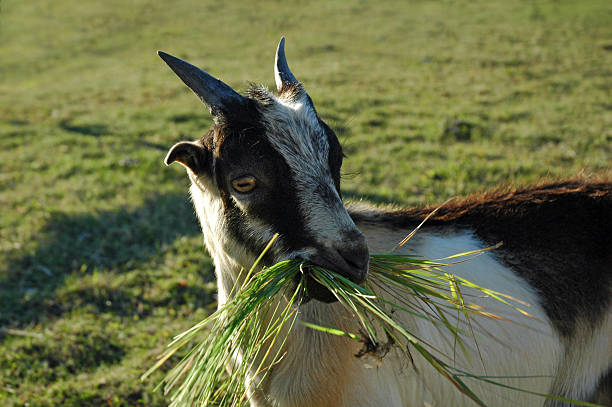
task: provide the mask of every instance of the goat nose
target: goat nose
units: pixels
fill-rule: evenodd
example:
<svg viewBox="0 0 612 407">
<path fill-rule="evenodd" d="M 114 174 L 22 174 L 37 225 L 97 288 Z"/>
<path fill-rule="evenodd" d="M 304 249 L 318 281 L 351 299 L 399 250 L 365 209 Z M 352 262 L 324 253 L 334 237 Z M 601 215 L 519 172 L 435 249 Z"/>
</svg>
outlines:
<svg viewBox="0 0 612 407">
<path fill-rule="evenodd" d="M 349 265 L 357 269 L 366 269 L 368 265 L 369 261 L 369 253 L 367 248 L 354 248 L 343 248 L 338 251 L 341 256 Z"/>
<path fill-rule="evenodd" d="M 359 242 L 353 242 L 338 249 L 337 250 L 341 257 L 342 257 L 349 267 L 347 271 L 349 274 L 349 279 L 358 284 L 363 283 L 367 278 L 369 259 L 369 250 L 362 235 Z"/>
</svg>

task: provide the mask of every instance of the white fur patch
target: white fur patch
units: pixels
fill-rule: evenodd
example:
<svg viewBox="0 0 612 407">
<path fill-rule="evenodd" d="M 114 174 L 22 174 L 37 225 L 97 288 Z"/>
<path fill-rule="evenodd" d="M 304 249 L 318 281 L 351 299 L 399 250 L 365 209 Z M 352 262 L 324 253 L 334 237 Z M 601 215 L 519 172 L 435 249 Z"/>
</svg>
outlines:
<svg viewBox="0 0 612 407">
<path fill-rule="evenodd" d="M 475 337 L 472 337 L 463 315 L 448 315 L 451 321 L 461 321 L 466 334 L 462 335 L 462 341 L 469 350 L 469 356 L 454 346 L 454 342 L 448 333 L 423 320 L 415 320 L 415 329 L 424 341 L 432 344 L 453 358 L 446 362 L 468 372 L 501 377 L 536 376 L 528 378 L 512 378 L 494 379 L 503 384 L 542 393 L 548 393 L 564 348 L 540 304 L 537 294 L 527 283 L 502 264 L 489 251 L 468 261 L 451 266 L 445 270 L 479 285 L 511 296 L 527 303 L 528 307 L 515 303 L 519 308 L 523 308 L 535 318 L 529 318 L 492 298 L 483 297 L 477 292 L 464 288 L 463 294 L 466 301 L 481 306 L 487 311 L 510 320 L 506 321 L 481 317 L 470 318 Z M 404 250 L 417 253 L 427 259 L 440 259 L 455 254 L 487 247 L 467 231 L 451 231 L 442 236 L 423 232 L 414 242 L 410 242 Z M 541 406 L 544 399 L 521 392 L 506 389 L 466 378 L 466 383 L 490 406 Z M 451 387 L 449 383 L 427 365 L 423 365 L 421 377 L 434 405 L 467 405 L 468 400 Z"/>
<path fill-rule="evenodd" d="M 192 183 L 190 190 L 195 209 L 204 235 L 204 242 L 216 265 L 218 288 L 218 300 L 220 304 L 224 304 L 236 281 L 241 270 L 250 268 L 256 260 L 256 255 L 247 250 L 241 243 L 235 240 L 227 230 L 224 214 L 223 202 L 218 194 L 214 193 L 215 189 L 206 177 L 198 177 L 190 172 Z M 262 241 L 264 245 L 272 238 L 274 233 L 267 225 L 251 220 L 245 228 L 254 241 Z"/>
<path fill-rule="evenodd" d="M 595 390 L 600 378 L 612 367 L 612 307 L 610 307 L 605 317 L 599 326 L 594 329 L 587 323 L 578 323 L 576 330 L 577 335 L 565 344 L 565 354 L 557 370 L 558 376 L 553 386 L 555 392 L 567 398 L 580 399 L 592 395 Z M 549 403 L 551 407 L 557 404 Z"/>
</svg>

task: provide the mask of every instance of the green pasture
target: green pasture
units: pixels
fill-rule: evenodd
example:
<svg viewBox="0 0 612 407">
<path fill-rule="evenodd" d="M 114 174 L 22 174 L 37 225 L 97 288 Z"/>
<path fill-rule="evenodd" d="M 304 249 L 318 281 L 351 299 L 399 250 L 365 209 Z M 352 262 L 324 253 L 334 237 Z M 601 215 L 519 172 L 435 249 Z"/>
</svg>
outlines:
<svg viewBox="0 0 612 407">
<path fill-rule="evenodd" d="M 303 81 L 323 118 L 337 131 L 348 155 L 343 172 L 343 187 L 346 198 L 411 205 L 439 202 L 506 182 L 532 182 L 543 178 L 609 172 L 612 159 L 612 5 L 611 1 L 334 1 L 232 2 L 189 0 L 170 2 L 142 1 L 0 0 L 0 406 L 166 406 L 163 394 L 151 390 L 163 375 L 161 371 L 142 384 L 138 379 L 173 336 L 209 314 L 215 306 L 215 279 L 187 193 L 188 180 L 180 166 L 164 167 L 162 161 L 169 146 L 180 140 L 198 138 L 212 122 L 206 109 L 154 53 L 160 49 L 188 60 L 242 91 L 251 82 L 273 86 L 274 51 L 281 36 L 286 36 L 288 60 L 296 77 Z"/>
</svg>

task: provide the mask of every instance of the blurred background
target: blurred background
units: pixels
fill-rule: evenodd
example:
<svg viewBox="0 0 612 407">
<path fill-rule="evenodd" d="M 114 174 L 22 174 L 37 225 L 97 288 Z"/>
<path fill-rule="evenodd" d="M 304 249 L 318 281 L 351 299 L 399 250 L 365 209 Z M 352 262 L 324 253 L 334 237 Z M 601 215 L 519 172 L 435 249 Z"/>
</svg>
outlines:
<svg viewBox="0 0 612 407">
<path fill-rule="evenodd" d="M 282 34 L 287 37 L 287 58 L 296 77 L 303 82 L 323 118 L 337 131 L 348 155 L 343 172 L 343 190 L 347 198 L 410 205 L 433 203 L 507 182 L 528 183 L 541 179 L 609 172 L 612 159 L 612 2 L 600 1 L 289 1 L 231 2 L 184 0 L 171 2 L 142 1 L 2 0 L 0 8 L 0 404 L 6 406 L 162 406 L 168 402 L 160 392 L 152 392 L 162 373 L 143 383 L 138 380 L 172 336 L 200 320 L 215 307 L 215 279 L 187 193 L 188 179 L 180 166 L 164 167 L 162 161 L 168 148 L 179 140 L 199 138 L 212 122 L 205 108 L 156 55 L 158 48 L 196 64 L 240 91 L 253 82 L 273 86 L 274 51 Z"/>
</svg>

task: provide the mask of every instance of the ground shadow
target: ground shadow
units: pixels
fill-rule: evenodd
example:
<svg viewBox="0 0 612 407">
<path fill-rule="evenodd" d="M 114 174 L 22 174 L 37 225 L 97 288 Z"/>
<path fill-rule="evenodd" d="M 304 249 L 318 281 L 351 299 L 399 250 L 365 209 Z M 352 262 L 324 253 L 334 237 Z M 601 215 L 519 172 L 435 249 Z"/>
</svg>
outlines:
<svg viewBox="0 0 612 407">
<path fill-rule="evenodd" d="M 69 120 L 65 119 L 60 121 L 59 126 L 62 129 L 69 132 L 74 133 L 96 137 L 99 137 L 105 135 L 110 134 L 110 131 L 107 125 L 103 124 L 97 124 L 95 123 L 83 125 L 78 125 L 72 124 Z"/>
<path fill-rule="evenodd" d="M 167 194 L 152 197 L 138 208 L 73 215 L 61 213 L 53 214 L 41 234 L 41 243 L 35 251 L 25 254 L 21 252 L 9 259 L 8 270 L 0 271 L 0 326 L 25 326 L 34 324 L 47 317 L 61 314 L 63 310 L 55 299 L 55 290 L 64 283 L 67 276 L 75 272 L 91 273 L 94 269 L 109 269 L 118 272 L 130 270 L 159 254 L 160 248 L 181 236 L 201 234 L 193 210 L 186 194 Z M 135 301 L 130 292 L 117 288 L 105 293 L 104 288 L 94 287 L 89 290 L 85 287 L 85 292 L 74 301 L 89 303 L 95 307 L 99 301 L 102 305 L 109 301 L 116 305 L 116 309 L 109 309 L 119 313 L 133 308 L 129 306 Z"/>
</svg>

